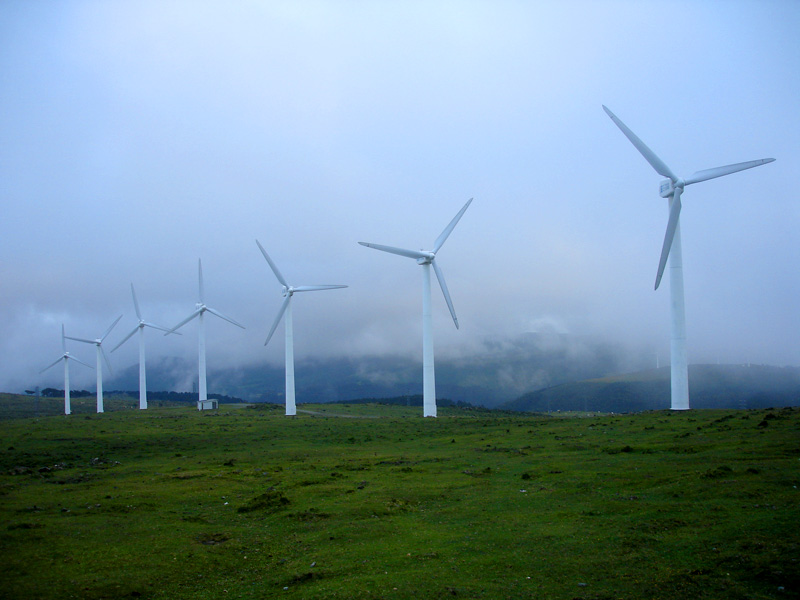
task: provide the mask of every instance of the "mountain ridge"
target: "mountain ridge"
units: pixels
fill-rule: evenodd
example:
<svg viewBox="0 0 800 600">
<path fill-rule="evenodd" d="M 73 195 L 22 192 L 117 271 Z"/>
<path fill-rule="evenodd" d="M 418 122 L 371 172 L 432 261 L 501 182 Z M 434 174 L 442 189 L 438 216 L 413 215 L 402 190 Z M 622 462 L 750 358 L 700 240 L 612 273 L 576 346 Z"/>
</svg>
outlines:
<svg viewBox="0 0 800 600">
<path fill-rule="evenodd" d="M 670 408 L 670 367 L 634 372 L 566 383 L 527 393 L 512 401 L 502 404 L 500 408 L 525 412 L 544 412 L 577 410 L 607 412 L 634 412 Z M 695 364 L 689 366 L 690 403 L 692 408 L 760 408 L 793 406 L 800 405 L 800 368 L 763 365 L 723 365 Z"/>
</svg>

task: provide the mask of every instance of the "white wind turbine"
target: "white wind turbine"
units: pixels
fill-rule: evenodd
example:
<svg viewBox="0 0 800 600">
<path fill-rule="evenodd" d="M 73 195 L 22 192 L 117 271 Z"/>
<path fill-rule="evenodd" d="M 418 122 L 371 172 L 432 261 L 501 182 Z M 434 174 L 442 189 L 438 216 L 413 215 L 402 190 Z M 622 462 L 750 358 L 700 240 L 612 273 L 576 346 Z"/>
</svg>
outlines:
<svg viewBox="0 0 800 600">
<path fill-rule="evenodd" d="M 286 416 L 292 416 L 296 414 L 294 367 L 293 334 L 293 325 L 291 301 L 294 293 L 299 292 L 316 291 L 346 288 L 346 285 L 327 285 L 293 286 L 288 284 L 261 244 L 257 240 L 255 241 L 279 282 L 283 285 L 283 292 L 284 300 L 270 330 L 264 345 L 269 343 L 281 319 L 285 315 L 284 327 L 285 331 L 285 394 Z"/>
<path fill-rule="evenodd" d="M 139 409 L 147 409 L 146 375 L 145 352 L 144 328 L 148 327 L 168 332 L 168 329 L 145 321 L 143 320 L 135 292 L 133 284 L 131 284 L 131 291 L 136 314 L 139 321 L 137 326 L 111 350 L 112 353 L 120 347 L 138 331 L 139 333 Z"/>
<path fill-rule="evenodd" d="M 718 167 L 697 172 L 685 179 L 680 178 L 621 121 L 607 107 L 603 106 L 604 110 L 612 120 L 658 174 L 668 178 L 660 183 L 660 197 L 669 199 L 669 216 L 655 282 L 655 290 L 659 287 L 668 256 L 670 261 L 671 349 L 671 409 L 676 410 L 689 410 L 688 367 L 688 358 L 686 346 L 686 333 L 680 226 L 681 196 L 686 185 L 701 182 L 772 162 L 774 158 L 761 159 Z"/>
<path fill-rule="evenodd" d="M 437 413 L 435 389 L 435 379 L 431 300 L 431 290 L 430 269 L 432 265 L 457 330 L 459 326 L 450 295 L 442 272 L 435 260 L 436 254 L 441 248 L 471 203 L 470 198 L 435 241 L 433 249 L 428 251 L 424 250 L 417 251 L 363 242 L 358 242 L 363 246 L 414 259 L 423 269 L 423 417 L 436 417 Z"/>
<path fill-rule="evenodd" d="M 70 390 L 69 369 L 69 361 L 73 360 L 87 367 L 92 368 L 91 366 L 70 355 L 66 348 L 64 327 L 62 323 L 62 348 L 63 352 L 62 356 L 40 372 L 43 373 L 63 360 L 64 364 L 65 408 L 65 414 L 67 415 L 71 414 Z"/>
<path fill-rule="evenodd" d="M 206 306 L 204 299 L 205 295 L 201 261 L 198 259 L 199 297 L 199 301 L 196 305 L 195 311 L 182 321 L 168 331 L 165 335 L 172 333 L 196 317 L 199 319 L 198 334 L 198 345 L 199 385 L 198 410 L 201 406 L 201 403 L 207 400 L 206 356 L 204 314 L 208 312 L 240 328 L 245 329 L 245 327 L 211 307 Z"/>
<path fill-rule="evenodd" d="M 105 339 L 122 317 L 121 314 L 107 329 L 101 337 L 93 340 L 66 336 L 66 338 L 76 341 L 95 345 L 96 349 L 97 390 L 97 412 L 100 413 L 104 412 L 103 401 L 102 364 L 104 360 L 110 372 L 113 372 L 111 366 L 105 353 L 102 348 L 102 344 Z"/>
</svg>

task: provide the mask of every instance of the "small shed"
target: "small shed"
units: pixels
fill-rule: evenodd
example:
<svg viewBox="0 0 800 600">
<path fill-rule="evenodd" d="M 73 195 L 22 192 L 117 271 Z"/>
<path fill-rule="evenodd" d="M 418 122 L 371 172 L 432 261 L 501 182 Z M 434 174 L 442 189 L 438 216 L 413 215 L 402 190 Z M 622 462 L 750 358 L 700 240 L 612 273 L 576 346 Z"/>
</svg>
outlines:
<svg viewBox="0 0 800 600">
<path fill-rule="evenodd" d="M 198 401 L 198 410 L 213 410 L 218 409 L 218 401 L 213 399 L 204 400 Z"/>
</svg>

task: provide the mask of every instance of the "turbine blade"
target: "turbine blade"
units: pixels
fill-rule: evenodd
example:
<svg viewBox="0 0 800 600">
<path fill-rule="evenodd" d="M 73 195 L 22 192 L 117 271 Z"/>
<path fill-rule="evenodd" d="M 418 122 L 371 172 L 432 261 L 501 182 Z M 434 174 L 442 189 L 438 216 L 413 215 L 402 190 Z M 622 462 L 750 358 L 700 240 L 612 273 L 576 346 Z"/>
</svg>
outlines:
<svg viewBox="0 0 800 600">
<path fill-rule="evenodd" d="M 438 252 L 465 212 L 473 200 L 471 197 L 466 203 L 436 240 L 434 244 L 433 253 Z"/>
<path fill-rule="evenodd" d="M 197 309 L 189 316 L 171 329 L 167 331 L 166 335 L 173 333 L 178 329 L 199 315 L 202 311 L 202 309 Z"/>
<path fill-rule="evenodd" d="M 110 352 L 112 352 L 112 353 L 116 350 L 135 334 L 138 330 L 140 326 L 137 326 L 116 345 Z"/>
<path fill-rule="evenodd" d="M 669 218 L 664 240 L 654 289 L 658 289 L 660 284 L 678 224 L 681 208 L 681 204 L 680 200 L 681 192 L 680 188 L 676 188 L 670 207 Z"/>
<path fill-rule="evenodd" d="M 70 355 L 65 355 L 65 359 L 69 360 L 73 360 L 77 362 L 82 365 L 94 370 L 94 367 Z"/>
<path fill-rule="evenodd" d="M 202 266 L 201 259 L 198 259 L 198 269 L 199 291 L 199 300 L 201 304 L 204 304 L 204 300 L 205 296 L 204 291 L 204 284 L 202 270 Z"/>
<path fill-rule="evenodd" d="M 291 291 L 296 292 L 317 291 L 334 289 L 347 288 L 347 285 L 313 285 L 311 286 L 303 286 L 293 287 Z"/>
<path fill-rule="evenodd" d="M 245 327 L 234 320 L 224 315 L 218 311 L 212 308 L 206 307 L 207 311 L 224 320 L 245 330 Z"/>
<path fill-rule="evenodd" d="M 357 242 L 361 245 L 378 250 L 415 259 L 423 258 L 428 259 L 430 258 L 430 253 L 404 249 L 371 243 L 361 242 Z"/>
<path fill-rule="evenodd" d="M 766 159 L 761 159 L 728 165 L 700 171 L 693 174 L 684 181 L 686 185 L 704 181 L 763 165 L 774 161 L 774 158 L 768 158 Z"/>
<path fill-rule="evenodd" d="M 287 295 L 284 300 L 274 321 L 264 344 L 266 346 L 269 342 L 273 335 L 291 300 L 291 296 Z"/>
<path fill-rule="evenodd" d="M 40 374 L 43 373 L 53 367 L 60 363 L 63 359 L 64 360 L 66 355 L 62 355 L 62 357 L 61 357 L 40 371 Z"/>
<path fill-rule="evenodd" d="M 100 350 L 100 351 L 107 368 L 108 368 L 110 374 L 113 375 L 113 369 L 107 356 L 101 345 Z"/>
<path fill-rule="evenodd" d="M 131 282 L 131 288 L 132 296 L 136 314 L 139 321 L 143 320 L 142 319 L 140 309 L 135 292 L 133 284 Z"/>
<path fill-rule="evenodd" d="M 94 344 L 96 343 L 96 340 L 92 340 L 80 338 L 78 338 L 70 336 L 63 336 L 67 339 L 68 339 L 85 343 Z"/>
<path fill-rule="evenodd" d="M 648 147 L 619 119 L 603 104 L 604 110 L 612 120 L 656 171 L 661 175 L 669 178 L 674 182 L 679 179 L 664 162 Z"/>
<path fill-rule="evenodd" d="M 100 339 L 101 344 L 111 331 L 121 319 L 123 315 L 120 315 L 109 327 Z"/>
<path fill-rule="evenodd" d="M 446 284 L 443 274 L 436 261 L 433 259 L 432 264 L 441 289 L 457 330 L 460 327 L 457 319 L 452 301 Z"/>
<path fill-rule="evenodd" d="M 267 261 L 276 277 L 281 284 L 286 287 L 290 287 L 282 275 L 279 270 L 266 251 L 257 239 L 255 244 L 257 244 L 261 252 Z"/>
<path fill-rule="evenodd" d="M 66 348 L 65 337 L 66 339 L 65 332 L 65 328 L 63 324 L 62 325 L 62 347 L 63 353 L 66 353 Z"/>
<path fill-rule="evenodd" d="M 163 331 L 170 333 L 173 333 L 177 335 L 182 335 L 181 333 L 172 331 L 172 330 L 166 328 L 158 325 L 142 321 L 141 325 L 145 327 L 148 327 Z"/>
</svg>

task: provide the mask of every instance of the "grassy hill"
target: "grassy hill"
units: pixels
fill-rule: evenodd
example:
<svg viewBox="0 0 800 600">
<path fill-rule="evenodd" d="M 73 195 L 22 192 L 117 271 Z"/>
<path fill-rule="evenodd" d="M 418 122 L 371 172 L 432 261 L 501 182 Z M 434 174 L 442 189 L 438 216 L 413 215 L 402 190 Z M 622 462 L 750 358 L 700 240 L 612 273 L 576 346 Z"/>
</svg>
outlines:
<svg viewBox="0 0 800 600">
<path fill-rule="evenodd" d="M 561 418 L 441 408 L 439 419 L 422 419 L 418 407 L 301 404 L 298 418 L 286 418 L 280 406 L 232 407 L 201 413 L 188 406 L 3 421 L 0 455 L 0 558 L 3 564 L 2 596 L 10 598 L 336 598 L 437 599 L 444 598 L 652 599 L 787 598 L 800 595 L 799 533 L 796 524 L 800 498 L 800 410 L 652 412 L 634 415 Z"/>
<path fill-rule="evenodd" d="M 569 383 L 528 393 L 502 407 L 509 410 L 549 412 L 559 410 L 568 411 L 632 412 L 670 408 L 670 369 L 666 367 L 661 369 Z M 689 365 L 690 400 L 692 408 L 762 408 L 800 405 L 800 369 L 793 367 L 726 365 Z"/>
</svg>

